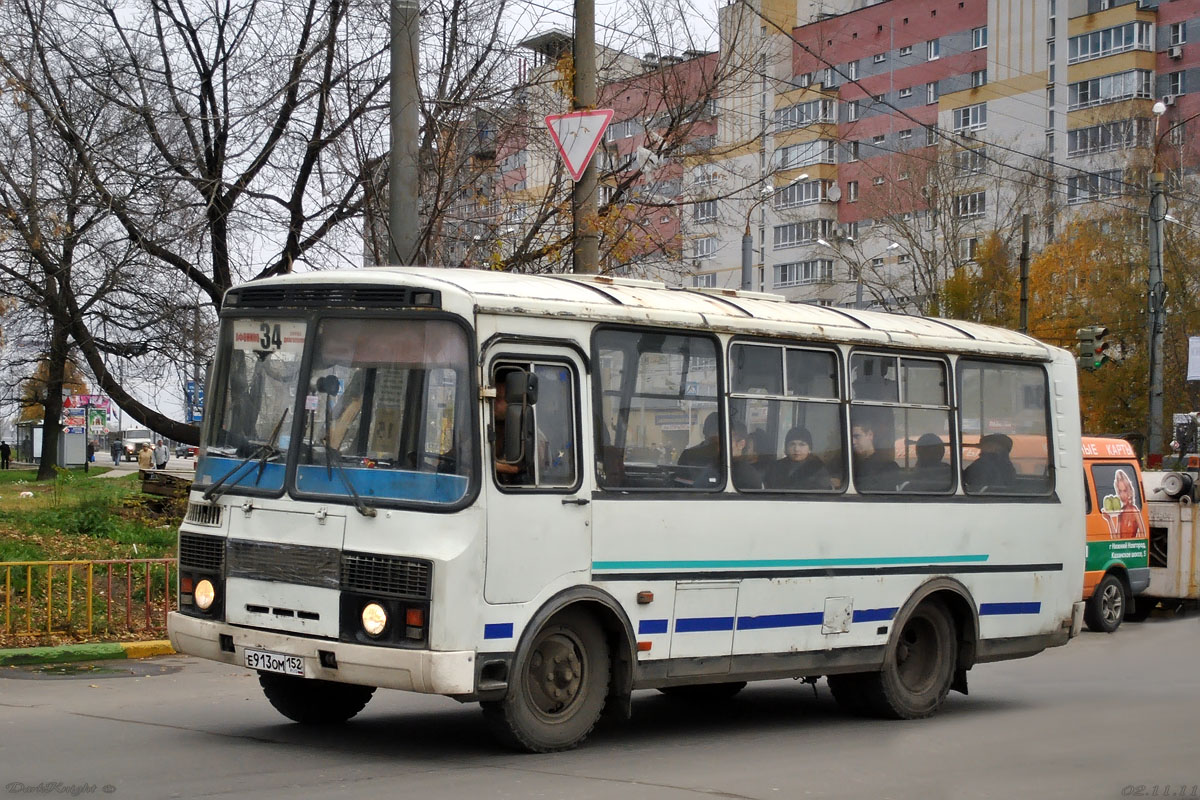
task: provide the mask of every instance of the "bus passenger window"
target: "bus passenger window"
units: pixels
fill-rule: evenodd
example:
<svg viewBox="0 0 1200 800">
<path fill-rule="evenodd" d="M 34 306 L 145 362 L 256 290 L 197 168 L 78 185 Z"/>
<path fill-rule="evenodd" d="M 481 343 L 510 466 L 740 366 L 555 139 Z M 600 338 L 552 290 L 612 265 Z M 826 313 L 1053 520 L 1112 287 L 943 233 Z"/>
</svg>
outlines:
<svg viewBox="0 0 1200 800">
<path fill-rule="evenodd" d="M 1045 370 L 1040 366 L 964 360 L 959 361 L 958 370 L 962 458 L 964 491 L 969 494 L 1046 495 L 1054 489 L 1053 460 L 1049 455 L 1048 386 Z"/>
<path fill-rule="evenodd" d="M 596 406 L 597 482 L 604 489 L 663 490 L 717 490 L 723 485 L 727 458 L 722 436 L 724 430 L 718 404 L 718 360 L 715 340 L 709 336 L 669 334 L 657 331 L 600 329 L 594 337 Z"/>
</svg>

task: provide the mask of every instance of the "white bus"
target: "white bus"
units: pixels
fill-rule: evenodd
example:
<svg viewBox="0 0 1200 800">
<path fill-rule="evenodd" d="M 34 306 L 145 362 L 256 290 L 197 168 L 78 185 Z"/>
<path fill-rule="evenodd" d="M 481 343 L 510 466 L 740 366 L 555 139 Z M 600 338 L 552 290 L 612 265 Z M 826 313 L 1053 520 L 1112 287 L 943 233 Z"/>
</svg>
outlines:
<svg viewBox="0 0 1200 800">
<path fill-rule="evenodd" d="M 266 696 L 286 717 L 305 723 L 341 722 L 359 712 L 378 686 L 479 701 L 492 728 L 510 745 L 541 752 L 572 748 L 585 738 L 603 711 L 628 716 L 636 688 L 701 698 L 735 693 L 749 680 L 826 677 L 837 702 L 855 712 L 902 719 L 931 715 L 978 663 L 1027 656 L 1067 641 L 1081 628 L 1085 533 L 1076 367 L 1073 355 L 1016 333 L 968 323 L 788 303 L 766 294 L 668 288 L 661 284 L 607 277 L 525 276 L 466 270 L 376 268 L 286 276 L 240 286 L 227 293 L 192 495 L 179 540 L 180 610 L 170 616 L 170 638 L 177 651 L 256 669 Z"/>
</svg>

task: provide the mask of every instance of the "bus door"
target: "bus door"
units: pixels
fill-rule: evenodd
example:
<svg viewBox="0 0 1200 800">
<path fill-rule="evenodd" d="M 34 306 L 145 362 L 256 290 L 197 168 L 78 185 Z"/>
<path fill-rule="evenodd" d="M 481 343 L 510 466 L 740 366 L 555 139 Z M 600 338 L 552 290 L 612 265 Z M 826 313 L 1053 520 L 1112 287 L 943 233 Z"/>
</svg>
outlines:
<svg viewBox="0 0 1200 800">
<path fill-rule="evenodd" d="M 487 528 L 485 598 L 488 603 L 527 602 L 546 586 L 568 573 L 590 574 L 591 534 L 590 486 L 584 478 L 582 458 L 583 419 L 588 418 L 589 399 L 580 388 L 585 369 L 579 353 L 573 348 L 511 342 L 498 343 L 484 358 L 486 383 L 497 388 L 498 397 L 484 404 Z M 503 438 L 515 435 L 508 429 L 523 424 L 525 429 L 519 452 L 511 460 L 505 458 Z M 508 398 L 509 377 L 515 374 L 529 376 L 522 381 L 531 388 L 523 411 L 520 396 Z"/>
</svg>

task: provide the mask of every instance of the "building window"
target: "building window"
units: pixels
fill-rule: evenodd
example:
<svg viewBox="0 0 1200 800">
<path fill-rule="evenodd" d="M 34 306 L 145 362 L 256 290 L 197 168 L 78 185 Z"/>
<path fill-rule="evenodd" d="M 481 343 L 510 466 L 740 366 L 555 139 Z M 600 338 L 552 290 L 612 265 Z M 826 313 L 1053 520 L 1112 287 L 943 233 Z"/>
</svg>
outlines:
<svg viewBox="0 0 1200 800">
<path fill-rule="evenodd" d="M 969 218 L 983 216 L 986 210 L 986 192 L 979 191 L 957 196 L 955 199 L 955 208 L 956 216 L 960 218 Z"/>
<path fill-rule="evenodd" d="M 1068 205 L 1086 202 L 1109 196 L 1120 195 L 1124 186 L 1121 169 L 1095 173 L 1085 173 L 1074 176 L 1068 177 L 1067 196 Z"/>
<path fill-rule="evenodd" d="M 773 230 L 773 246 L 776 250 L 789 248 L 811 243 L 820 238 L 828 239 L 832 235 L 833 225 L 831 220 L 819 219 L 785 224 L 775 226 Z"/>
<path fill-rule="evenodd" d="M 881 53 L 873 55 L 873 63 L 877 64 L 882 63 L 886 61 L 886 53 Z"/>
<path fill-rule="evenodd" d="M 848 80 L 858 80 L 858 70 L 859 62 L 856 60 L 848 63 L 846 72 Z"/>
<path fill-rule="evenodd" d="M 911 255 L 907 253 L 902 253 L 897 256 L 897 263 L 901 265 L 909 265 L 912 261 Z"/>
<path fill-rule="evenodd" d="M 926 104 L 932 104 L 938 102 L 939 95 L 937 82 L 931 82 L 926 84 Z"/>
<path fill-rule="evenodd" d="M 906 87 L 899 90 L 898 95 L 901 98 L 910 98 L 912 95 L 912 87 Z"/>
<path fill-rule="evenodd" d="M 698 238 L 693 240 L 693 258 L 697 260 L 702 260 L 711 258 L 716 254 L 717 242 L 717 238 L 712 236 Z"/>
<path fill-rule="evenodd" d="M 926 42 L 927 60 L 931 61 L 940 58 L 940 39 L 933 39 Z"/>
<path fill-rule="evenodd" d="M 693 209 L 693 220 L 696 222 L 708 222 L 716 219 L 717 215 L 717 200 L 707 200 L 695 203 Z"/>
<path fill-rule="evenodd" d="M 987 72 L 985 68 L 984 70 L 979 70 L 971 72 L 971 87 L 976 88 L 981 87 L 987 84 Z"/>
<path fill-rule="evenodd" d="M 899 49 L 899 56 L 903 57 L 911 55 L 913 51 L 913 46 L 904 46 Z"/>
<path fill-rule="evenodd" d="M 1173 23 L 1169 27 L 1169 42 L 1170 46 L 1178 46 L 1186 43 L 1186 26 L 1184 22 Z"/>
<path fill-rule="evenodd" d="M 836 142 L 832 140 L 815 140 L 800 144 L 779 148 L 775 153 L 775 166 L 779 169 L 791 169 L 820 163 L 829 164 L 836 164 Z"/>
<path fill-rule="evenodd" d="M 716 288 L 716 273 L 702 273 L 693 276 L 692 281 L 693 288 Z"/>
<path fill-rule="evenodd" d="M 1133 50 L 1153 50 L 1153 28 L 1150 22 L 1131 22 L 1114 27 L 1070 37 L 1068 43 L 1068 64 L 1083 62 Z"/>
<path fill-rule="evenodd" d="M 1071 157 L 1095 154 L 1117 149 L 1137 147 L 1148 147 L 1150 143 L 1150 119 L 1125 119 L 1067 131 L 1067 156 Z"/>
<path fill-rule="evenodd" d="M 1168 94 L 1173 95 L 1178 95 L 1186 92 L 1185 83 L 1185 73 L 1182 71 L 1177 71 L 1168 74 Z"/>
<path fill-rule="evenodd" d="M 847 102 L 847 120 L 852 122 L 859 119 L 860 107 L 860 102 L 857 100 Z"/>
<path fill-rule="evenodd" d="M 1123 72 L 1069 84 L 1069 100 L 1068 111 L 1134 98 L 1152 98 L 1152 72 L 1145 70 L 1129 70 Z"/>
<path fill-rule="evenodd" d="M 846 148 L 847 162 L 853 162 L 858 161 L 859 157 L 859 143 L 857 140 L 847 141 Z"/>
<path fill-rule="evenodd" d="M 833 101 L 828 99 L 822 99 L 801 103 L 774 111 L 775 131 L 780 131 L 804 127 L 817 123 L 830 123 L 835 122 Z"/>
<path fill-rule="evenodd" d="M 884 183 L 884 178 L 881 176 L 875 176 L 872 180 L 873 185 L 878 186 L 882 186 Z"/>
<path fill-rule="evenodd" d="M 977 255 L 979 241 L 977 237 L 969 237 L 959 240 L 959 251 L 960 261 L 967 262 L 975 262 Z"/>
<path fill-rule="evenodd" d="M 956 153 L 956 166 L 959 173 L 966 175 L 983 173 L 986 162 L 986 155 L 985 148 L 979 148 L 962 150 Z"/>
<path fill-rule="evenodd" d="M 829 259 L 817 259 L 813 260 L 774 265 L 774 287 L 784 287 L 817 283 L 830 283 L 833 279 L 833 261 Z"/>
<path fill-rule="evenodd" d="M 979 130 L 987 128 L 987 111 L 986 102 L 952 110 L 953 129 L 956 133 Z"/>
<path fill-rule="evenodd" d="M 912 129 L 906 129 L 899 131 L 899 138 L 901 142 L 907 143 L 911 141 L 913 132 Z"/>
<path fill-rule="evenodd" d="M 972 29 L 972 49 L 979 49 L 986 48 L 988 44 L 988 28 L 985 26 Z"/>
<path fill-rule="evenodd" d="M 874 103 L 878 104 L 882 104 L 885 99 L 885 94 L 878 94 L 876 95 L 872 95 L 872 99 Z"/>
<path fill-rule="evenodd" d="M 886 136 L 882 135 L 877 135 L 872 137 L 872 144 L 876 146 L 880 146 L 884 144 Z"/>
<path fill-rule="evenodd" d="M 774 203 L 776 209 L 783 209 L 820 202 L 827 199 L 827 181 L 813 180 L 788 185 L 776 193 Z"/>
<path fill-rule="evenodd" d="M 847 182 L 847 202 L 857 202 L 859 198 L 859 182 L 856 180 L 852 180 Z"/>
<path fill-rule="evenodd" d="M 937 130 L 936 126 L 926 126 L 925 130 L 926 134 L 925 146 L 931 146 L 935 144 L 937 140 Z"/>
</svg>

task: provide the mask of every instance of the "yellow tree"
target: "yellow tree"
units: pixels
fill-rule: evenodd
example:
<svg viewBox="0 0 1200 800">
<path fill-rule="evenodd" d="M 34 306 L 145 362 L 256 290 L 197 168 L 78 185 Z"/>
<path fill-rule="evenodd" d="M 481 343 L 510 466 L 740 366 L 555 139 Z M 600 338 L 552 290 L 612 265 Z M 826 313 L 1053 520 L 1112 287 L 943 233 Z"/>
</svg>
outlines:
<svg viewBox="0 0 1200 800">
<path fill-rule="evenodd" d="M 21 422 L 41 422 L 44 418 L 45 412 L 44 403 L 51 369 L 49 361 L 43 357 L 38 363 L 32 376 L 24 381 L 21 388 L 21 408 L 17 418 Z M 71 394 L 86 394 L 90 391 L 82 373 L 74 361 L 68 359 L 64 365 L 64 373 L 62 385 L 64 391 L 70 390 Z"/>
<path fill-rule="evenodd" d="M 1009 328 L 1017 328 L 1019 323 L 1019 270 L 1010 248 L 1002 237 L 994 231 L 982 239 L 975 254 L 974 262 L 958 265 L 940 288 L 942 314 L 948 318 L 969 320 Z"/>
</svg>

